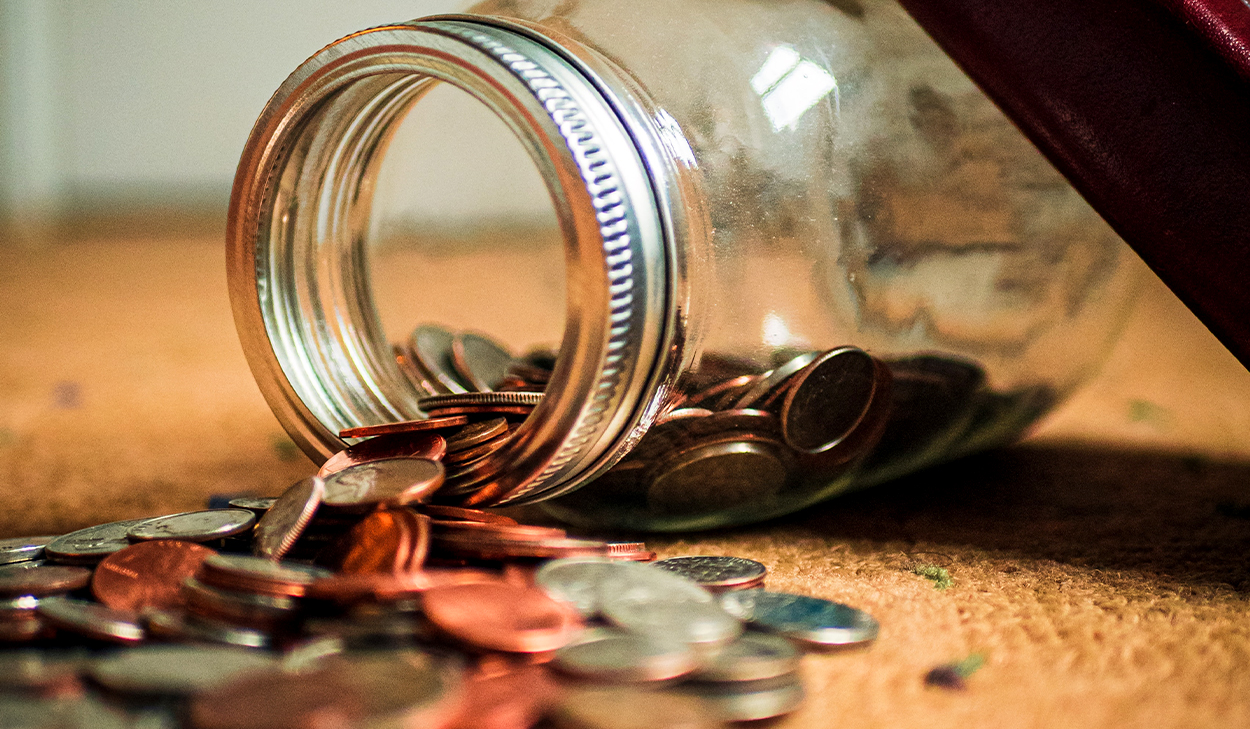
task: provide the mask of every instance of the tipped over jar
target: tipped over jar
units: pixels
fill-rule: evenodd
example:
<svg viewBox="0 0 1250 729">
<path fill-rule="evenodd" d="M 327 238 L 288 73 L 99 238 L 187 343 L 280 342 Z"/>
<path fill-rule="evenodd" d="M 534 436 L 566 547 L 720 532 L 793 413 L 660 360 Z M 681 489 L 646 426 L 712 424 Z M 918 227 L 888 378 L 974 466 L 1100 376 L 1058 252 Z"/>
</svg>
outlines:
<svg viewBox="0 0 1250 729">
<path fill-rule="evenodd" d="M 565 520 L 644 530 L 698 529 L 763 520 L 954 457 L 1012 441 L 1098 367 L 1128 314 L 1139 270 L 1127 248 L 1039 153 L 897 5 L 887 0 L 641 0 L 634 2 L 487 0 L 463 15 L 426 18 L 356 33 L 317 52 L 280 87 L 259 118 L 241 159 L 231 204 L 228 240 L 230 290 L 240 337 L 259 385 L 284 428 L 309 456 L 321 462 L 360 440 L 339 435 L 347 429 L 439 417 L 456 419 L 445 435 L 488 421 L 507 426 L 447 467 L 447 485 L 432 497 L 445 503 L 487 506 L 539 502 Z M 379 266 L 387 234 L 377 190 L 387 168 L 404 165 L 392 138 L 408 114 L 439 84 L 454 86 L 502 121 L 531 158 L 550 197 L 559 233 L 554 245 L 446 245 L 425 252 L 404 301 L 425 302 L 408 331 L 381 324 L 374 284 L 399 269 Z M 492 283 L 507 273 L 532 282 L 523 295 Z M 521 335 L 530 323 L 549 340 Z M 446 310 L 471 319 L 446 322 Z"/>
</svg>

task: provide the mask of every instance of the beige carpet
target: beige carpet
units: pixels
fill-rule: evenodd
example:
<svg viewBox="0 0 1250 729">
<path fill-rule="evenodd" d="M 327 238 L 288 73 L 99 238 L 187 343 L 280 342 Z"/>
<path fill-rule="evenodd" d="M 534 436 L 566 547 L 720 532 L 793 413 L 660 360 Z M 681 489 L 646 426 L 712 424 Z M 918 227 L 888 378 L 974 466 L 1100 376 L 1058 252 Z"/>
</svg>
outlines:
<svg viewBox="0 0 1250 729">
<path fill-rule="evenodd" d="M 771 587 L 833 598 L 868 609 L 882 622 L 881 638 L 868 650 L 806 658 L 810 699 L 779 727 L 1147 727 L 1250 726 L 1250 565 L 1250 375 L 1154 280 L 1103 375 L 1022 446 L 958 462 L 872 491 L 849 496 L 780 523 L 680 540 L 652 540 L 665 553 L 724 553 L 756 558 L 771 567 Z M 215 237 L 185 239 L 91 240 L 31 249 L 0 247 L 0 536 L 58 532 L 97 522 L 200 507 L 210 493 L 247 491 L 274 493 L 311 470 L 283 435 L 254 386 L 236 341 L 224 286 L 224 255 Z M 929 668 L 975 655 L 985 658 L 964 692 L 924 687 Z M 947 590 L 912 571 L 919 564 L 944 568 L 951 579 Z"/>
</svg>

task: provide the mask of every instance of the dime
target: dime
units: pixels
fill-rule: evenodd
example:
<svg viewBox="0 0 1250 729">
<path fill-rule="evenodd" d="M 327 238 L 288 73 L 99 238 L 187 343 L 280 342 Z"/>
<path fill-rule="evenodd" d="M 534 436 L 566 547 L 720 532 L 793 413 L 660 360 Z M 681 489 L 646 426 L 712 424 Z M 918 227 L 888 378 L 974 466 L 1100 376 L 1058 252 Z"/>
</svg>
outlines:
<svg viewBox="0 0 1250 729">
<path fill-rule="evenodd" d="M 194 542 L 213 541 L 248 531 L 256 524 L 256 515 L 247 509 L 228 508 L 206 510 L 169 515 L 147 520 L 130 528 L 127 532 L 127 538 L 133 542 L 163 539 L 171 539 Z"/>
<path fill-rule="evenodd" d="M 399 506 L 424 500 L 442 485 L 444 478 L 444 468 L 440 462 L 418 458 L 393 458 L 355 465 L 333 474 L 325 479 L 324 505 L 341 511 L 352 512 L 366 512 L 382 506 Z"/>
<path fill-rule="evenodd" d="M 228 506 L 232 508 L 246 509 L 252 511 L 259 518 L 270 508 L 271 508 L 277 497 L 238 497 L 229 500 Z"/>
<path fill-rule="evenodd" d="M 534 407 L 540 404 L 545 396 L 541 393 L 519 392 L 468 392 L 470 393 L 441 395 L 422 398 L 418 401 L 418 407 L 425 411 L 457 407 L 525 406 Z"/>
<path fill-rule="evenodd" d="M 426 324 L 416 328 L 410 336 L 409 349 L 413 356 L 413 363 L 426 377 L 427 381 L 433 381 L 439 389 L 447 393 L 463 393 L 467 391 L 466 383 L 462 383 L 456 376 L 452 358 L 452 347 L 456 335 L 439 326 Z"/>
<path fill-rule="evenodd" d="M 721 604 L 727 611 L 759 628 L 777 633 L 812 646 L 823 647 L 840 647 L 866 644 L 877 638 L 878 622 L 862 610 L 820 598 L 759 590 L 727 592 L 721 596 Z"/>
<path fill-rule="evenodd" d="M 617 561 L 600 583 L 600 608 L 603 615 L 611 622 L 625 629 L 662 639 L 697 645 L 704 649 L 716 647 L 736 637 L 741 631 L 741 623 L 718 606 L 710 593 L 691 581 L 669 572 L 645 564 Z"/>
<path fill-rule="evenodd" d="M 506 348 L 486 336 L 469 332 L 462 332 L 454 336 L 452 344 L 452 363 L 459 380 L 480 392 L 493 391 L 508 372 L 508 368 L 513 358 Z"/>
<path fill-rule="evenodd" d="M 100 562 L 91 581 L 92 591 L 96 599 L 108 607 L 121 610 L 138 611 L 148 608 L 172 608 L 182 605 L 181 586 L 184 580 L 193 576 L 207 558 L 215 554 L 214 550 L 198 544 L 173 540 L 154 540 L 133 545 L 110 555 Z"/>
<path fill-rule="evenodd" d="M 5 565 L 38 559 L 43 556 L 45 546 L 58 536 L 37 536 L 35 537 L 23 537 L 4 539 L 0 539 L 0 565 Z"/>
<path fill-rule="evenodd" d="M 216 646 L 143 646 L 127 649 L 107 655 L 93 662 L 89 669 L 91 677 L 106 688 L 129 694 L 154 695 L 189 695 L 210 689 L 244 674 L 258 671 L 275 670 L 281 662 L 273 655 L 240 647 Z"/>
<path fill-rule="evenodd" d="M 556 650 L 553 666 L 562 672 L 580 678 L 623 683 L 665 681 L 691 673 L 699 664 L 699 659 L 687 644 L 659 639 L 651 636 L 610 629 L 601 628 L 584 631 L 575 641 Z"/>
<path fill-rule="evenodd" d="M 197 577 L 206 584 L 228 590 L 252 591 L 270 595 L 302 596 L 308 585 L 319 579 L 328 576 L 332 573 L 324 568 L 287 562 L 277 563 L 262 558 L 240 555 L 217 554 L 205 560 Z"/>
<path fill-rule="evenodd" d="M 351 466 L 378 460 L 409 457 L 441 460 L 447 452 L 447 442 L 442 435 L 427 431 L 410 432 L 376 436 L 360 442 L 330 457 L 322 466 L 318 475 L 323 478 Z"/>
<path fill-rule="evenodd" d="M 836 447 L 864 422 L 870 410 L 888 401 L 888 370 L 872 356 L 855 347 L 841 347 L 824 353 L 795 375 L 786 395 L 781 410 L 782 433 L 786 443 L 797 451 L 812 454 L 821 453 Z"/>
<path fill-rule="evenodd" d="M 763 581 L 767 573 L 766 566 L 753 560 L 738 557 L 718 556 L 683 556 L 664 559 L 654 562 L 653 566 L 673 572 L 693 581 L 707 589 L 715 592 L 759 586 Z"/>
<path fill-rule="evenodd" d="M 85 587 L 91 581 L 91 570 L 80 567 L 53 565 L 45 565 L 21 569 L 10 569 L 0 572 L 0 597 L 40 596 L 63 594 Z"/>
<path fill-rule="evenodd" d="M 339 434 L 340 438 L 366 438 L 376 436 L 403 433 L 411 433 L 454 428 L 468 424 L 471 420 L 467 417 L 460 414 L 446 417 L 433 417 L 422 419 L 355 427 L 341 430 Z"/>
<path fill-rule="evenodd" d="M 143 640 L 144 632 L 137 614 L 129 611 L 116 610 L 94 603 L 62 597 L 50 597 L 40 601 L 37 610 L 38 616 L 55 628 L 99 640 L 118 643 L 134 643 Z"/>
<path fill-rule="evenodd" d="M 584 618 L 596 617 L 600 611 L 600 597 L 603 581 L 617 567 L 614 562 L 606 558 L 580 557 L 551 560 L 539 568 L 535 576 L 535 584 L 544 590 L 552 597 L 570 605 Z"/>
<path fill-rule="evenodd" d="M 821 355 L 816 352 L 802 353 L 776 368 L 763 374 L 733 405 L 734 409 L 753 408 L 764 409 L 784 393 L 790 383 L 787 382 L 791 377 L 816 360 Z"/>
<path fill-rule="evenodd" d="M 710 709 L 709 705 L 697 697 L 670 692 L 661 692 L 629 687 L 578 687 L 567 692 L 552 713 L 551 718 L 557 729 L 723 729 L 723 723 Z"/>
<path fill-rule="evenodd" d="M 57 537 L 45 547 L 45 556 L 52 561 L 71 564 L 95 564 L 108 555 L 129 546 L 130 542 L 127 538 L 127 534 L 131 528 L 149 520 L 147 518 L 115 522 L 89 527 Z"/>
<path fill-rule="evenodd" d="M 533 653 L 556 650 L 570 641 L 580 626 L 575 613 L 537 588 L 526 588 L 504 583 L 483 583 L 435 587 L 425 591 L 421 604 L 427 618 L 442 631 L 463 642 L 483 648 L 508 652 Z"/>
<path fill-rule="evenodd" d="M 711 682 L 691 681 L 678 686 L 675 691 L 704 700 L 722 720 L 734 722 L 757 721 L 777 717 L 792 712 L 800 706 L 804 698 L 804 692 L 799 678 L 794 673 L 778 677 L 754 681 L 732 682 Z"/>
<path fill-rule="evenodd" d="M 794 673 L 799 668 L 800 654 L 791 641 L 778 635 L 754 632 L 746 632 L 714 654 L 694 673 L 694 679 L 700 681 L 752 681 L 773 678 Z"/>
<path fill-rule="evenodd" d="M 322 501 L 326 489 L 325 482 L 319 477 L 314 476 L 303 480 L 293 485 L 284 492 L 258 522 L 253 534 L 252 551 L 255 556 L 278 560 L 288 552 L 311 521 Z"/>
</svg>

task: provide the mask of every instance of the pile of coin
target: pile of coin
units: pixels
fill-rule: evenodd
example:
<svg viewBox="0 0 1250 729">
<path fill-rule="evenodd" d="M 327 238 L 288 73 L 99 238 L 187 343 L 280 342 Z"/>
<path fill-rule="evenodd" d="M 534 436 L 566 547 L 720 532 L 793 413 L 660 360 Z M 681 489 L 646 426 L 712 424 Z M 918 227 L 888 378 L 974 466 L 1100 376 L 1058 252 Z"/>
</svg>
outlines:
<svg viewBox="0 0 1250 729">
<path fill-rule="evenodd" d="M 797 668 L 803 650 L 863 645 L 875 639 L 878 625 L 865 613 L 827 600 L 765 591 L 766 567 L 749 559 L 715 556 L 657 558 L 644 544 L 569 537 L 561 528 L 521 524 L 500 513 L 430 502 L 446 484 L 442 458 L 506 437 L 507 425 L 490 420 L 465 423 L 446 438 L 421 430 L 398 456 L 390 444 L 363 455 L 361 446 L 274 498 L 236 498 L 223 508 L 103 524 L 59 536 L 0 540 L 0 638 L 10 649 L 0 652 L 0 726 L 69 727 L 186 726 L 207 729 L 417 726 L 454 728 L 551 726 L 556 728 L 703 727 L 778 716 L 797 709 L 804 696 Z"/>
</svg>

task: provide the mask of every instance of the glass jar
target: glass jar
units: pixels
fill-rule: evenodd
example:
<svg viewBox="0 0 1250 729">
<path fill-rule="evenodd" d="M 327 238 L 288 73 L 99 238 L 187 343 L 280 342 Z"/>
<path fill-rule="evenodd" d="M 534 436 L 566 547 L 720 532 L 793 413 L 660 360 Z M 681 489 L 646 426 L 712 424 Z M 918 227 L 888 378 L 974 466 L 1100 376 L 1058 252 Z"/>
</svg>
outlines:
<svg viewBox="0 0 1250 729">
<path fill-rule="evenodd" d="M 431 395 L 499 387 L 510 367 L 513 395 L 494 396 L 498 411 L 516 421 L 506 443 L 474 464 L 480 477 L 448 492 L 454 502 L 484 506 L 541 502 L 565 520 L 651 530 L 706 528 L 771 518 L 843 492 L 1015 438 L 1097 367 L 1126 317 L 1138 271 L 1127 249 L 1080 197 L 896 4 L 885 0 L 640 0 L 625 4 L 603 0 L 486 0 L 467 15 L 428 18 L 360 32 L 318 51 L 279 88 L 259 119 L 243 153 L 233 193 L 228 234 L 230 290 L 241 340 L 261 389 L 289 434 L 313 459 L 324 460 L 351 442 L 337 435 L 344 428 L 426 417 Z M 388 173 L 405 165 L 394 137 L 412 108 L 439 83 L 458 88 L 502 121 L 532 159 L 551 200 L 559 235 L 530 245 L 443 246 L 410 269 L 385 265 Z M 473 337 L 426 325 L 409 341 L 386 330 L 378 313 L 376 283 L 399 277 L 407 288 L 395 299 L 463 318 L 527 357 L 495 361 L 495 380 L 473 384 L 447 363 L 454 338 L 461 356 Z M 485 361 L 501 348 L 476 337 Z"/>
</svg>

